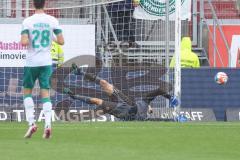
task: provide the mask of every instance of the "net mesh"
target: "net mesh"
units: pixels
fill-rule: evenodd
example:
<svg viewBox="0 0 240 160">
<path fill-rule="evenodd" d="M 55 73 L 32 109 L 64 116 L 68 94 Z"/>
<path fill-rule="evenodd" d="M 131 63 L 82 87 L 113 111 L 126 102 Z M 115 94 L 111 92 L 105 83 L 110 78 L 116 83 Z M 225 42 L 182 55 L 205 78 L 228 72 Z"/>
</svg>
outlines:
<svg viewBox="0 0 240 160">
<path fill-rule="evenodd" d="M 67 43 L 64 47 L 65 57 L 65 61 L 64 70 L 68 70 L 72 62 L 78 63 L 78 65 L 83 65 L 87 63 L 81 59 L 85 59 L 81 55 L 84 51 L 82 51 L 83 46 L 78 42 L 89 41 L 95 41 L 88 47 L 93 49 L 94 53 L 93 57 L 97 57 L 102 65 L 97 65 L 98 61 L 94 63 L 94 67 L 97 67 L 98 72 L 94 71 L 94 73 L 106 80 L 115 85 L 128 96 L 134 98 L 143 97 L 144 91 L 153 90 L 159 86 L 165 89 L 167 93 L 173 94 L 173 89 L 174 81 L 173 74 L 174 70 L 169 68 L 169 62 L 174 52 L 175 30 L 175 21 L 151 20 L 142 20 L 133 18 L 134 7 L 132 3 L 128 3 L 123 0 L 73 0 L 69 1 L 63 0 L 48 0 L 46 6 L 46 13 L 56 17 L 65 28 L 63 27 Z M 22 106 L 22 92 L 23 68 L 1 68 L 0 102 L 6 108 L 17 109 Z M 0 10 L 1 24 L 15 23 L 20 24 L 24 18 L 34 14 L 32 1 L 24 0 L 4 0 L 0 2 Z M 92 83 L 84 83 L 82 78 L 79 79 L 67 71 L 57 73 L 59 74 L 68 75 L 67 83 L 72 86 L 83 86 L 90 89 L 79 92 L 83 94 L 104 99 L 105 97 L 99 88 L 99 86 Z M 152 117 L 170 119 L 172 110 L 169 107 L 169 101 L 165 98 L 158 96 L 151 104 L 155 111 Z M 51 95 L 54 105 L 70 99 L 67 95 L 52 90 Z M 82 29 L 77 26 L 93 27 L 92 31 L 94 39 L 88 39 L 82 40 L 82 35 L 77 33 Z M 97 106 L 88 105 L 83 102 L 75 102 L 69 107 L 75 109 L 93 109 Z M 36 86 L 33 96 L 37 106 L 41 106 L 39 99 L 39 87 Z M 189 21 L 183 21 L 183 35 L 189 35 Z M 126 81 L 126 74 L 133 75 L 132 87 Z M 139 76 L 147 74 L 145 72 L 151 72 L 151 76 L 138 79 Z M 160 80 L 151 84 L 151 78 Z M 91 89 L 97 90 L 93 93 Z M 83 54 L 88 54 L 88 50 Z"/>
</svg>

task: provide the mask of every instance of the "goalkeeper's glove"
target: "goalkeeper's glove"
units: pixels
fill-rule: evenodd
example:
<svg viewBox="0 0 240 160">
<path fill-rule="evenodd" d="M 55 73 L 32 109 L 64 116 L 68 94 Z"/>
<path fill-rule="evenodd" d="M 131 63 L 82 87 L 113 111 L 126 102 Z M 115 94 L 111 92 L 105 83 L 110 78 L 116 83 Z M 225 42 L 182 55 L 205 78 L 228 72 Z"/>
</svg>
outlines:
<svg viewBox="0 0 240 160">
<path fill-rule="evenodd" d="M 170 107 L 174 108 L 178 106 L 179 104 L 180 106 L 180 103 L 177 97 L 175 96 L 171 96 L 170 100 L 169 98 L 170 106 Z"/>
</svg>

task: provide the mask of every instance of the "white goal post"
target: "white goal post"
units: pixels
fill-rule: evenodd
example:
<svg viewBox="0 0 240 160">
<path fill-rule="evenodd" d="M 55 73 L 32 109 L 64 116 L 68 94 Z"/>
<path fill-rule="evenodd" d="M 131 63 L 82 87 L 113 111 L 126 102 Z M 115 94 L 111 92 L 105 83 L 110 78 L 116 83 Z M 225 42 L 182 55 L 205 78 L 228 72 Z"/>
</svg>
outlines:
<svg viewBox="0 0 240 160">
<path fill-rule="evenodd" d="M 181 102 L 181 99 L 181 0 L 175 0 L 175 16 L 176 14 L 175 21 L 175 56 L 176 60 L 174 72 L 174 91 L 175 97 L 176 95 Z M 180 108 L 180 103 L 178 107 L 177 108 L 177 112 L 179 112 Z"/>
</svg>

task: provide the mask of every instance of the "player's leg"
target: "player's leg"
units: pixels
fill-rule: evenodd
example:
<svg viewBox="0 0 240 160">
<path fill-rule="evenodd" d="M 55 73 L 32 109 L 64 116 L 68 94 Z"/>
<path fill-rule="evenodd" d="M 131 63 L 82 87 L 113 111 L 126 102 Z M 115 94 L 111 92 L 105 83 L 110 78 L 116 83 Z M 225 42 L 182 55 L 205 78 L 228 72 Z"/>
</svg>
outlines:
<svg viewBox="0 0 240 160">
<path fill-rule="evenodd" d="M 75 99 L 83 101 L 89 104 L 96 104 L 92 102 L 91 101 L 92 98 L 91 97 L 79 95 L 75 93 L 68 88 L 64 88 L 63 92 L 64 90 L 64 94 L 65 93 L 69 95 L 72 99 Z"/>
<path fill-rule="evenodd" d="M 71 98 L 81 100 L 89 104 L 94 104 L 97 106 L 96 110 L 102 110 L 104 114 L 108 113 L 109 114 L 116 116 L 114 117 L 125 119 L 125 120 L 128 119 L 130 120 L 133 114 L 135 115 L 136 113 L 135 108 L 131 106 L 124 102 L 118 102 L 120 103 L 105 101 L 104 100 L 97 98 L 95 98 L 84 96 L 74 94 L 70 89 L 65 88 L 64 91 L 67 95 L 68 94 Z"/>
<path fill-rule="evenodd" d="M 52 129 L 51 125 L 52 113 L 52 105 L 50 97 L 50 79 L 52 72 L 52 66 L 42 66 L 38 68 L 40 69 L 39 70 L 40 74 L 38 78 L 39 80 L 41 99 L 42 97 L 41 101 L 43 106 L 43 111 L 45 118 L 45 123 L 43 137 L 47 139 L 51 137 Z"/>
<path fill-rule="evenodd" d="M 114 91 L 114 86 L 106 81 L 106 80 L 101 79 L 99 83 L 101 87 L 101 88 L 108 96 L 112 96 Z"/>
<path fill-rule="evenodd" d="M 89 104 L 94 104 L 98 106 L 101 106 L 103 104 L 103 100 L 98 98 L 93 98 L 91 97 L 78 95 L 73 93 L 70 89 L 66 88 L 64 88 L 64 93 L 68 94 L 71 98 L 83 101 Z"/>
<path fill-rule="evenodd" d="M 28 123 L 29 127 L 24 137 L 27 138 L 31 138 L 33 133 L 34 133 L 37 131 L 37 127 L 35 123 L 34 112 L 35 112 L 34 107 L 34 102 L 32 96 L 32 89 L 34 86 L 35 80 L 36 82 L 37 73 L 35 70 L 35 68 L 29 67 L 24 67 L 24 75 L 23 79 L 24 93 L 24 104 L 25 110 L 26 120 Z"/>
<path fill-rule="evenodd" d="M 47 89 L 41 89 L 41 98 L 42 96 L 41 102 L 43 107 L 43 111 L 45 118 L 45 122 L 44 129 L 43 138 L 47 138 L 46 139 L 50 138 L 52 129 L 51 125 L 52 111 L 52 104 L 50 98 L 49 90 Z"/>
<path fill-rule="evenodd" d="M 74 63 L 73 62 L 71 69 L 72 67 L 72 71 L 73 71 L 75 75 L 80 75 L 84 76 L 84 79 L 94 82 L 97 84 L 99 84 L 101 79 L 101 78 L 95 75 L 90 73 L 86 73 L 83 68 L 78 68 L 78 66 Z"/>
<path fill-rule="evenodd" d="M 78 75 L 83 75 L 85 79 L 86 79 L 100 85 L 104 92 L 108 94 L 111 98 L 116 98 L 122 101 L 126 102 L 130 105 L 133 106 L 134 104 L 133 100 L 132 100 L 127 96 L 111 84 L 99 77 L 93 74 L 88 73 L 84 72 L 80 67 L 79 69 L 75 63 L 72 64 L 72 69 L 75 74 Z"/>
<path fill-rule="evenodd" d="M 113 105 L 110 106 L 106 105 L 105 104 L 103 100 L 98 98 L 93 98 L 91 97 L 78 95 L 73 93 L 70 89 L 66 88 L 64 88 L 64 92 L 70 96 L 71 98 L 83 101 L 89 104 L 94 104 L 98 106 L 96 110 L 105 110 L 103 109 L 105 105 L 106 107 L 106 110 L 104 111 L 110 110 L 107 108 L 115 106 Z"/>
<path fill-rule="evenodd" d="M 100 85 L 103 91 L 108 94 L 108 96 L 112 98 L 116 98 L 123 102 L 125 102 L 131 106 L 134 106 L 135 104 L 130 98 L 121 91 L 105 80 L 100 80 Z"/>
</svg>

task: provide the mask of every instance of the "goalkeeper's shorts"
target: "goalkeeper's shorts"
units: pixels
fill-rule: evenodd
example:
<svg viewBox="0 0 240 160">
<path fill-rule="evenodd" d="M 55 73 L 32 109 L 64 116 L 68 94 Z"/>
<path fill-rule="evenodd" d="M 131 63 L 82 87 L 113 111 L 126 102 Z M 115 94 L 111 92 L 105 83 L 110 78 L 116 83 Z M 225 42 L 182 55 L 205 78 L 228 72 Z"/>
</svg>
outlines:
<svg viewBox="0 0 240 160">
<path fill-rule="evenodd" d="M 34 86 L 36 80 L 38 79 L 40 88 L 43 89 L 50 89 L 51 85 L 50 83 L 50 79 L 52 74 L 52 66 L 40 66 L 38 67 L 24 67 L 24 71 L 23 84 L 24 88 L 32 89 Z"/>
<path fill-rule="evenodd" d="M 131 120 L 135 120 L 137 112 L 137 106 L 131 106 L 129 105 L 125 102 L 115 102 L 103 101 L 103 102 L 102 106 L 98 107 L 98 109 L 102 109 L 104 113 L 107 113 L 115 116 L 116 117 L 121 119 L 122 120 L 126 120 L 130 121 Z"/>
</svg>

